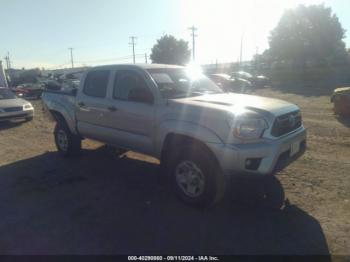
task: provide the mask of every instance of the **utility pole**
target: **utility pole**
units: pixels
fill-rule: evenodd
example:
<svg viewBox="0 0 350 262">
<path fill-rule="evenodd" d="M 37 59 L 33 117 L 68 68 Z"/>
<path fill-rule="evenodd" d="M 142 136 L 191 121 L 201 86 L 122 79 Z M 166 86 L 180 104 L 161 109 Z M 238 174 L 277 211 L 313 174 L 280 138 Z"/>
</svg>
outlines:
<svg viewBox="0 0 350 262">
<path fill-rule="evenodd" d="M 255 71 L 259 70 L 258 69 L 258 52 L 259 50 L 257 45 L 256 47 L 255 60 L 254 58 L 255 62 L 254 64 L 255 68 Z"/>
<path fill-rule="evenodd" d="M 133 61 L 134 65 L 136 63 L 135 60 L 135 44 L 136 44 L 135 42 L 136 38 L 135 36 L 131 36 L 130 39 L 132 41 L 128 44 L 132 46 L 133 54 Z"/>
<path fill-rule="evenodd" d="M 148 64 L 148 60 L 147 53 L 145 53 L 145 63 Z"/>
<path fill-rule="evenodd" d="M 241 68 L 242 62 L 243 48 L 243 38 L 244 34 L 242 32 L 241 39 L 240 51 L 240 55 L 239 64 Z"/>
<path fill-rule="evenodd" d="M 8 77 L 6 75 L 5 71 L 4 71 L 2 66 L 2 62 L 0 59 L 0 86 L 8 87 Z M 8 71 L 7 73 L 9 73 Z"/>
<path fill-rule="evenodd" d="M 9 67 L 8 56 L 5 56 L 4 58 L 6 62 L 6 68 L 9 69 Z"/>
<path fill-rule="evenodd" d="M 195 60 L 195 37 L 199 36 L 194 33 L 198 30 L 196 27 L 192 26 L 193 27 L 187 28 L 191 31 L 192 41 L 192 58 L 194 62 Z"/>
<path fill-rule="evenodd" d="M 8 56 L 8 60 L 9 70 L 11 68 L 11 64 L 10 55 L 8 51 L 7 58 Z"/>
<path fill-rule="evenodd" d="M 7 69 L 10 69 L 11 68 L 11 64 L 9 52 L 8 51 L 7 56 L 4 57 L 5 61 L 6 61 L 6 65 Z"/>
<path fill-rule="evenodd" d="M 74 68 L 73 52 L 73 48 L 67 48 L 70 50 L 71 64 L 72 68 Z"/>
</svg>

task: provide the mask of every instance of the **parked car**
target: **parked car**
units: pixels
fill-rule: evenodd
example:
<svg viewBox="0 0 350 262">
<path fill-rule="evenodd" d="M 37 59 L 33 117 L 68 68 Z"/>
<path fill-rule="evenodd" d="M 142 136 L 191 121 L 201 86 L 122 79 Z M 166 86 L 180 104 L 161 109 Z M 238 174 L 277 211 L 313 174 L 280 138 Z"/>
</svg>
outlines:
<svg viewBox="0 0 350 262">
<path fill-rule="evenodd" d="M 241 78 L 249 81 L 253 81 L 254 77 L 253 75 L 247 72 L 243 71 L 237 71 L 239 72 L 235 72 L 231 73 L 231 77 L 234 78 Z"/>
<path fill-rule="evenodd" d="M 0 121 L 4 121 L 16 119 L 24 119 L 28 121 L 32 120 L 33 118 L 34 113 L 34 109 L 31 103 L 21 98 L 19 98 L 9 89 L 4 87 L 0 87 Z"/>
<path fill-rule="evenodd" d="M 267 86 L 271 86 L 271 82 L 269 78 L 265 76 L 261 75 L 259 75 L 255 76 L 247 72 L 243 71 L 237 71 L 239 72 L 235 72 L 231 73 L 231 76 L 233 79 L 238 78 L 246 80 L 250 82 L 254 88 L 262 88 Z"/>
<path fill-rule="evenodd" d="M 334 105 L 333 109 L 334 113 L 340 116 L 350 116 L 350 87 L 342 87 L 340 88 L 336 88 L 333 93 L 331 97 L 331 101 Z"/>
<path fill-rule="evenodd" d="M 228 177 L 241 174 L 253 177 L 269 177 L 302 155 L 306 144 L 306 132 L 303 126 L 300 111 L 296 105 L 280 100 L 243 94 L 225 93 L 209 79 L 203 75 L 190 71 L 183 67 L 177 66 L 150 64 L 152 65 L 115 65 L 101 66 L 89 69 L 82 78 L 77 90 L 70 92 L 44 91 L 42 98 L 46 108 L 56 120 L 54 136 L 58 151 L 64 156 L 72 156 L 81 150 L 81 140 L 87 138 L 98 140 L 115 147 L 139 152 L 159 158 L 164 175 L 168 176 L 180 198 L 190 205 L 203 206 L 211 205 L 220 199 L 225 191 Z"/>
<path fill-rule="evenodd" d="M 232 78 L 230 75 L 226 74 L 212 74 L 207 76 L 224 90 L 224 91 L 229 92 L 242 93 L 246 93 L 252 89 L 252 84 L 248 81 L 244 79 L 238 78 Z"/>
<path fill-rule="evenodd" d="M 254 84 L 256 88 L 262 88 L 266 87 L 271 86 L 271 82 L 269 78 L 263 75 L 258 75 L 257 77 L 256 75 L 253 81 Z"/>
<path fill-rule="evenodd" d="M 17 97 L 18 96 L 26 98 L 34 98 L 39 99 L 41 96 L 44 86 L 40 84 L 21 84 L 23 85 L 19 85 L 12 90 L 16 93 Z"/>
<path fill-rule="evenodd" d="M 45 89 L 55 91 L 60 91 L 62 88 L 62 83 L 61 83 L 56 80 L 48 80 L 45 84 Z"/>
</svg>

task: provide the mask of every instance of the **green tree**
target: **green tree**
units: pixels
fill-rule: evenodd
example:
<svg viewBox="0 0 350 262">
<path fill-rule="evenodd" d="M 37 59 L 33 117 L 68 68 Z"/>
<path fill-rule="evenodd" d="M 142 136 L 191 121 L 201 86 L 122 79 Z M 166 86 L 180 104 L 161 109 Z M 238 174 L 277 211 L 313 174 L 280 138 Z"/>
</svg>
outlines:
<svg viewBox="0 0 350 262">
<path fill-rule="evenodd" d="M 169 64 L 184 65 L 189 62 L 191 52 L 188 47 L 188 43 L 182 39 L 178 40 L 173 36 L 169 35 L 165 35 L 156 41 L 158 42 L 153 46 L 152 51 L 150 57 L 153 63 Z"/>
<path fill-rule="evenodd" d="M 271 33 L 269 40 L 270 47 L 269 54 L 274 61 L 290 63 L 294 66 L 300 66 L 304 67 L 308 62 L 314 65 L 331 65 L 337 63 L 342 63 L 347 60 L 347 56 L 344 42 L 345 32 L 340 23 L 337 16 L 333 14 L 331 9 L 322 5 L 314 5 L 308 6 L 300 5 L 297 8 L 285 11 L 276 28 Z"/>
</svg>

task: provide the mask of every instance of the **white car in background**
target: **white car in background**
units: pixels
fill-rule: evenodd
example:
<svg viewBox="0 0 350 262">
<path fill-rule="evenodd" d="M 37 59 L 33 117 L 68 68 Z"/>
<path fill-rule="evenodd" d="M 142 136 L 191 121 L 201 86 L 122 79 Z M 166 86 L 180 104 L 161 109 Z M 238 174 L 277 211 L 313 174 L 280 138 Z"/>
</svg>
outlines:
<svg viewBox="0 0 350 262">
<path fill-rule="evenodd" d="M 28 121 L 32 120 L 34 115 L 34 109 L 31 103 L 21 98 L 19 98 L 9 89 L 5 87 L 0 87 L 0 121 L 4 121 L 16 119 L 24 119 Z"/>
</svg>

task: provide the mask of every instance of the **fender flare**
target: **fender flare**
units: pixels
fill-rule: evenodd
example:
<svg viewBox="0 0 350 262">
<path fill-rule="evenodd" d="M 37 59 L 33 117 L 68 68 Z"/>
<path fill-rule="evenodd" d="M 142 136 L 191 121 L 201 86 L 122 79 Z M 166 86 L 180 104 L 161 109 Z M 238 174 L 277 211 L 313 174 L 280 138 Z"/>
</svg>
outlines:
<svg viewBox="0 0 350 262">
<path fill-rule="evenodd" d="M 157 135 L 157 139 L 156 150 L 157 155 L 160 156 L 163 148 L 166 137 L 170 134 L 175 135 L 181 135 L 193 138 L 201 142 L 206 143 L 213 143 L 222 144 L 223 142 L 219 136 L 215 132 L 208 128 L 192 122 L 186 121 L 172 120 L 168 120 L 163 122 L 159 126 L 159 131 Z"/>
<path fill-rule="evenodd" d="M 58 121 L 57 117 L 55 114 L 62 116 L 66 123 L 69 129 L 73 134 L 78 135 L 79 135 L 77 130 L 76 127 L 75 115 L 74 115 L 62 105 L 56 101 L 55 102 L 51 102 L 48 106 L 48 108 L 51 114 L 55 119 L 57 121 Z"/>
</svg>

